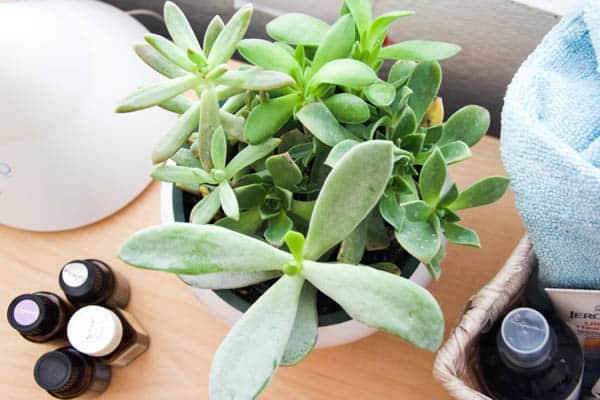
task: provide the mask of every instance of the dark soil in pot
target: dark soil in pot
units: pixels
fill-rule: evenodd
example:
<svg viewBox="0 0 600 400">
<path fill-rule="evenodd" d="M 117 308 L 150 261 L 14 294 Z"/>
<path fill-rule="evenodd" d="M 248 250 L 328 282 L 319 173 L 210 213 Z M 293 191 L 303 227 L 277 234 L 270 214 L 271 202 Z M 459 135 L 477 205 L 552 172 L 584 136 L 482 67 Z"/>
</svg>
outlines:
<svg viewBox="0 0 600 400">
<path fill-rule="evenodd" d="M 402 276 L 407 278 L 411 276 L 419 264 L 418 260 L 408 254 L 398 245 L 397 241 L 392 238 L 391 245 L 388 249 L 380 251 L 366 251 L 361 262 L 366 265 L 370 265 L 380 262 L 390 262 L 400 267 L 402 271 Z M 236 289 L 214 290 L 217 295 L 241 312 L 245 312 L 276 280 L 272 280 L 245 287 Z M 343 322 L 351 319 L 341 307 L 333 300 L 321 292 L 318 292 L 317 303 L 319 326 L 325 326 Z M 191 211 L 194 206 L 201 198 L 192 194 L 182 191 L 173 185 L 173 205 L 174 217 L 177 222 L 187 222 Z M 337 250 L 332 253 L 337 255 Z"/>
</svg>

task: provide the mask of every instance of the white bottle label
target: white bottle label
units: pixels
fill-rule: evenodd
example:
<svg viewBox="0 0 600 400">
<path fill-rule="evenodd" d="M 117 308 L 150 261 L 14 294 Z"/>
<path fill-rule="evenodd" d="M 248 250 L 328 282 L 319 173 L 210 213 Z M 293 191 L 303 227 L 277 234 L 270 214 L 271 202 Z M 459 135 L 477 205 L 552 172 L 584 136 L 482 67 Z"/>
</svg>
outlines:
<svg viewBox="0 0 600 400">
<path fill-rule="evenodd" d="M 88 271 L 85 265 L 81 263 L 71 263 L 64 266 L 62 271 L 61 276 L 65 284 L 71 287 L 78 287 L 84 284 L 88 277 Z"/>
</svg>

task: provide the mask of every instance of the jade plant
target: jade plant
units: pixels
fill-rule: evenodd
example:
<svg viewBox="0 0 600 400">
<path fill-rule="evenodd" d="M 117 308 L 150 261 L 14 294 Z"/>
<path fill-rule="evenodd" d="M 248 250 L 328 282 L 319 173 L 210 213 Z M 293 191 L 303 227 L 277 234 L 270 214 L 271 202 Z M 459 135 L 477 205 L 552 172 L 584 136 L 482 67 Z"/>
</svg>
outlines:
<svg viewBox="0 0 600 400">
<path fill-rule="evenodd" d="M 372 18 L 370 0 L 345 0 L 338 20 L 332 25 L 313 17 L 297 13 L 283 15 L 268 23 L 266 31 L 275 40 L 243 39 L 253 11 L 249 5 L 242 8 L 225 24 L 217 15 L 208 25 L 201 45 L 181 10 L 170 1 L 165 4 L 164 17 L 171 39 L 152 34 L 133 48 L 143 61 L 168 79 L 136 90 L 118 106 L 117 112 L 129 112 L 157 106 L 180 115 L 171 129 L 158 140 L 151 158 L 158 165 L 151 176 L 173 184 L 197 202 L 189 214 L 189 223 L 169 223 L 142 230 L 126 240 L 119 252 L 120 259 L 133 266 L 178 274 L 190 285 L 208 289 L 233 289 L 268 281 L 271 285 L 234 326 L 215 354 L 208 388 L 212 399 L 248 399 L 258 396 L 279 366 L 296 364 L 308 355 L 318 339 L 317 292 L 332 298 L 353 319 L 398 336 L 418 346 L 435 352 L 443 337 L 443 318 L 439 305 L 426 290 L 399 274 L 404 266 L 389 261 L 369 262 L 371 252 L 406 252 L 426 266 L 434 279 L 440 278 L 445 239 L 456 244 L 480 247 L 477 233 L 459 224 L 459 210 L 490 204 L 502 197 L 509 183 L 505 177 L 488 177 L 461 191 L 448 175 L 448 166 L 468 159 L 475 144 L 488 132 L 490 114 L 480 106 L 465 106 L 444 121 L 443 103 L 437 95 L 442 80 L 439 61 L 455 55 L 461 48 L 449 43 L 413 40 L 382 47 L 390 24 L 413 13 L 400 10 Z M 225 64 L 236 51 L 249 63 L 232 72 Z M 384 80 L 381 67 L 386 60 L 395 60 Z"/>
</svg>

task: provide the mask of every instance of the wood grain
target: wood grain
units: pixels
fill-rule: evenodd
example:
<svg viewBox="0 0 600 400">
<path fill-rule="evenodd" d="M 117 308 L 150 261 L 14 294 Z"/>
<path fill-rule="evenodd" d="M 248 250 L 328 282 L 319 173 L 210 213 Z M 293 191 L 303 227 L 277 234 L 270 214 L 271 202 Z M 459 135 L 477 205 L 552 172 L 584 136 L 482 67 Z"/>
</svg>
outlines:
<svg viewBox="0 0 600 400">
<path fill-rule="evenodd" d="M 115 259 L 119 245 L 136 230 L 159 222 L 159 185 L 154 183 L 130 205 L 114 215 L 91 226 L 60 233 L 33 233 L 0 226 L 0 304 L 4 307 L 18 294 L 40 290 L 59 291 L 57 273 L 64 263 L 75 258 L 101 258 L 130 278 L 133 298 L 128 309 L 133 312 L 150 333 L 152 342 L 149 350 L 125 369 L 115 369 L 112 385 L 101 398 L 115 400 L 133 399 L 168 400 L 207 399 L 207 381 L 212 356 L 228 329 L 194 300 L 191 292 L 175 276 L 130 268 Z M 431 376 L 433 354 L 413 347 L 388 334 L 379 333 L 355 343 L 336 348 L 316 351 L 297 367 L 280 369 L 261 398 L 268 399 L 409 399 L 416 400 L 446 399 L 450 398 Z M 498 204 L 463 213 L 465 225 L 476 229 L 481 236 L 482 249 L 478 250 L 450 245 L 443 266 L 442 279 L 430 287 L 444 310 L 448 331 L 457 319 L 467 300 L 498 271 L 523 233 L 513 202 L 513 196 L 510 192 Z M 4 317 L 0 323 L 0 351 L 3 356 L 0 366 L 0 391 L 2 399 L 25 400 L 50 398 L 34 384 L 32 370 L 35 360 L 53 346 L 28 343 L 12 330 Z M 461 188 L 484 176 L 504 174 L 500 161 L 497 140 L 487 137 L 475 148 L 473 160 L 451 168 L 451 172 Z"/>
</svg>

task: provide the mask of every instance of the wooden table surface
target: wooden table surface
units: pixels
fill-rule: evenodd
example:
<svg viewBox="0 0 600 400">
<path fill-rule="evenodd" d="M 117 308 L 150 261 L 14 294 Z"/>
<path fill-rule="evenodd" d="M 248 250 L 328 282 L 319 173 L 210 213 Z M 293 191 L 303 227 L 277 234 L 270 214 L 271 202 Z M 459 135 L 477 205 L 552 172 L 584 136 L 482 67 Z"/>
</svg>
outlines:
<svg viewBox="0 0 600 400">
<path fill-rule="evenodd" d="M 47 289 L 60 293 L 57 278 L 58 271 L 65 262 L 77 258 L 101 258 L 130 278 L 132 299 L 128 309 L 135 314 L 151 335 L 151 348 L 125 369 L 114 369 L 112 385 L 100 399 L 121 400 L 206 399 L 208 377 L 212 356 L 229 328 L 199 305 L 188 288 L 172 275 L 134 269 L 118 261 L 115 256 L 120 243 L 136 230 L 159 222 L 159 185 L 155 183 L 127 207 L 109 218 L 87 227 L 59 233 L 33 233 L 0 226 L 0 304 L 3 310 L 15 295 Z M 379 333 L 354 343 L 335 348 L 314 351 L 304 362 L 292 368 L 281 368 L 260 399 L 418 399 L 437 400 L 451 398 L 431 376 L 434 354 L 416 348 L 389 334 Z M 494 276 L 524 232 L 516 212 L 512 193 L 508 193 L 498 204 L 463 212 L 465 225 L 479 232 L 483 248 L 477 249 L 449 245 L 441 279 L 429 287 L 444 310 L 447 334 L 459 317 L 468 298 Z M 30 343 L 20 337 L 2 316 L 0 324 L 0 398 L 14 400 L 50 399 L 34 382 L 32 369 L 37 357 L 53 348 L 49 345 Z M 498 140 L 488 137 L 476 146 L 472 160 L 450 168 L 461 189 L 483 176 L 504 174 L 499 157 Z"/>
</svg>

